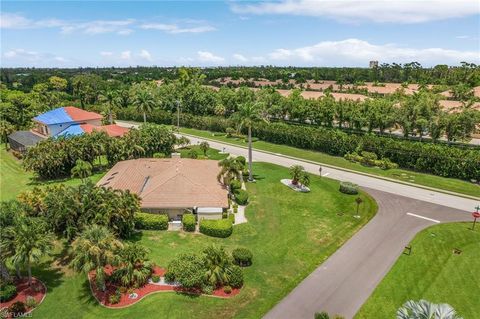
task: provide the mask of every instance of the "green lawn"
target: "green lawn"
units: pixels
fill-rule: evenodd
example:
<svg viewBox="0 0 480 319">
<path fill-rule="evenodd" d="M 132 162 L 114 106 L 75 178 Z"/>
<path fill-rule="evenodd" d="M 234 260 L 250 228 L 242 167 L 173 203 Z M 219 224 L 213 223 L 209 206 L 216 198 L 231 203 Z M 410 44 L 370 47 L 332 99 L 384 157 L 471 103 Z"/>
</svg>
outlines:
<svg viewBox="0 0 480 319">
<path fill-rule="evenodd" d="M 64 183 L 68 185 L 77 185 L 81 183 L 81 179 L 77 178 L 69 178 L 50 181 L 41 181 L 34 178 L 34 173 L 26 172 L 21 165 L 21 161 L 14 157 L 14 156 L 3 148 L 0 151 L 0 201 L 10 200 L 15 198 L 19 193 L 35 186 L 39 186 L 51 184 Z M 100 172 L 89 177 L 95 184 L 103 176 L 104 172 Z"/>
<path fill-rule="evenodd" d="M 435 303 L 447 303 L 454 307 L 460 315 L 466 319 L 477 318 L 480 313 L 480 304 L 478 297 L 480 290 L 480 228 L 478 224 L 475 231 L 470 230 L 472 223 L 453 223 L 433 226 L 419 233 L 411 243 L 412 249 L 412 255 L 402 255 L 397 261 L 393 267 L 361 309 L 355 318 L 360 319 L 393 318 L 397 309 L 406 301 L 411 299 L 416 300 L 425 299 Z M 454 248 L 462 250 L 461 255 L 453 254 Z"/>
<path fill-rule="evenodd" d="M 469 182 L 456 179 L 448 178 L 401 169 L 382 170 L 376 167 L 367 167 L 360 164 L 348 161 L 341 157 L 332 156 L 324 153 L 296 148 L 288 146 L 270 143 L 262 141 L 258 141 L 253 143 L 255 149 L 272 152 L 326 164 L 338 167 L 375 175 L 416 184 L 473 196 L 480 198 L 480 186 Z M 223 134 L 219 133 L 215 134 L 211 132 L 185 128 L 181 128 L 181 132 L 210 139 L 242 146 L 247 146 L 243 139 L 226 138 Z"/>
<path fill-rule="evenodd" d="M 160 231 L 146 231 L 131 240 L 137 241 L 149 248 L 151 259 L 161 266 L 166 266 L 175 255 L 189 251 L 199 252 L 207 245 L 213 243 L 226 246 L 228 250 L 241 246 L 251 249 L 254 255 L 254 264 L 245 270 L 245 286 L 239 296 L 226 300 L 207 297 L 196 297 L 172 293 L 161 293 L 149 296 L 134 306 L 125 309 L 109 310 L 98 305 L 91 296 L 85 276 L 72 273 L 69 269 L 56 264 L 52 267 L 48 263 L 34 270 L 34 274 L 45 280 L 48 287 L 48 293 L 44 303 L 34 311 L 34 318 L 55 318 L 67 316 L 74 318 L 260 318 L 366 223 L 376 213 L 377 207 L 373 199 L 364 193 L 360 194 L 364 201 L 360 208 L 361 219 L 353 218 L 355 210 L 355 196 L 344 195 L 338 191 L 339 183 L 333 180 L 311 176 L 311 193 L 306 194 L 295 192 L 280 183 L 280 179 L 288 177 L 289 173 L 287 168 L 265 163 L 254 163 L 254 170 L 258 182 L 247 185 L 251 200 L 246 212 L 249 223 L 234 226 L 234 234 L 226 239 L 211 238 L 200 234 Z"/>
</svg>

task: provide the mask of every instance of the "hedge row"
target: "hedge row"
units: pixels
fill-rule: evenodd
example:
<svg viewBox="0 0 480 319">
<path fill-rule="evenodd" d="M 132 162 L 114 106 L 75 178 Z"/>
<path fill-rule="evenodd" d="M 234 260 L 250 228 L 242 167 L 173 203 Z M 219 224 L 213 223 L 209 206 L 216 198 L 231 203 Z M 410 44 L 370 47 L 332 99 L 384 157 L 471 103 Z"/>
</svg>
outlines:
<svg viewBox="0 0 480 319">
<path fill-rule="evenodd" d="M 340 184 L 339 191 L 346 194 L 353 195 L 358 194 L 358 187 L 356 184 L 349 182 L 340 182 Z"/>
<path fill-rule="evenodd" d="M 160 214 L 148 213 L 137 212 L 135 215 L 135 226 L 137 229 L 152 230 L 168 230 L 168 223 L 169 219 L 168 215 L 164 214 Z"/>
<path fill-rule="evenodd" d="M 229 237 L 233 231 L 233 226 L 231 220 L 229 219 L 210 220 L 202 219 L 200 222 L 199 230 L 202 233 L 209 236 L 223 238 Z"/>
<path fill-rule="evenodd" d="M 248 202 L 249 197 L 248 192 L 242 189 L 238 189 L 234 191 L 235 200 L 238 205 L 246 205 Z"/>
<path fill-rule="evenodd" d="M 380 158 L 388 158 L 400 167 L 447 177 L 452 177 L 467 180 L 471 179 L 480 180 L 480 148 L 464 149 L 451 145 L 400 140 L 368 134 L 360 135 L 350 134 L 337 129 L 318 127 L 311 127 L 281 123 L 270 123 L 258 122 L 253 129 L 253 135 L 262 140 L 272 143 L 289 145 L 295 147 L 319 151 L 336 156 L 343 156 L 348 153 L 363 151 L 373 152 Z M 219 117 L 197 116 L 189 114 L 182 114 L 181 119 L 182 126 L 191 128 L 221 132 L 226 132 L 228 127 L 235 127 L 231 120 Z M 149 116 L 149 121 L 161 124 L 171 124 L 175 122 L 175 115 L 161 110 L 155 110 Z M 142 115 L 134 109 L 123 109 L 118 112 L 117 117 L 126 120 L 142 121 Z"/>
<path fill-rule="evenodd" d="M 195 231 L 196 225 L 196 220 L 194 215 L 192 214 L 184 214 L 182 217 L 182 221 L 183 229 L 186 231 L 191 232 Z"/>
</svg>

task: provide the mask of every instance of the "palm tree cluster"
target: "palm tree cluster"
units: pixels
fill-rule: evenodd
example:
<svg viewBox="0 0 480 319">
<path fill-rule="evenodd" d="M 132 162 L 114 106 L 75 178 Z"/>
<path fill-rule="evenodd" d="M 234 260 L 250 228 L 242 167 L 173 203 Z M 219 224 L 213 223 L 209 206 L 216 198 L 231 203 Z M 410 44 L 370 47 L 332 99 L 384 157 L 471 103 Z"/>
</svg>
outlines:
<svg viewBox="0 0 480 319">
<path fill-rule="evenodd" d="M 290 167 L 290 172 L 293 186 L 294 185 L 302 185 L 308 187 L 310 183 L 310 179 L 309 175 L 305 170 L 303 166 L 299 165 L 294 165 Z"/>
<path fill-rule="evenodd" d="M 402 307 L 398 309 L 397 314 L 397 319 L 463 319 L 456 312 L 454 308 L 447 304 L 438 304 L 432 303 L 426 300 L 415 301 L 411 300 L 405 303 Z"/>
<path fill-rule="evenodd" d="M 77 236 L 83 229 L 87 228 L 92 224 L 102 225 L 107 227 L 120 237 L 126 238 L 132 234 L 134 227 L 134 215 L 140 206 L 138 196 L 128 191 L 114 190 L 95 186 L 91 181 L 78 186 L 55 185 L 42 188 L 36 187 L 31 190 L 21 193 L 18 197 L 19 205 L 21 205 L 28 216 L 45 218 L 47 222 L 46 227 L 57 235 L 71 240 Z"/>
</svg>

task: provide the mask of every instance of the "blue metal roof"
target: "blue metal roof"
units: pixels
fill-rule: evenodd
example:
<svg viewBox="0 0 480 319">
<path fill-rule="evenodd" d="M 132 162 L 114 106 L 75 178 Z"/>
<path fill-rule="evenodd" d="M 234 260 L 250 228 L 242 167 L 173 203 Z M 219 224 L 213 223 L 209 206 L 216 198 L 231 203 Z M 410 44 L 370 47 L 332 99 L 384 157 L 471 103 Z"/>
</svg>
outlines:
<svg viewBox="0 0 480 319">
<path fill-rule="evenodd" d="M 67 113 L 62 106 L 61 108 L 54 109 L 42 114 L 41 114 L 33 119 L 48 125 L 66 123 L 72 122 L 74 121 Z"/>
<path fill-rule="evenodd" d="M 82 129 L 80 124 L 73 124 L 75 125 L 70 125 L 69 127 L 55 135 L 55 137 L 64 137 L 71 136 L 80 135 L 84 134 L 84 130 Z"/>
</svg>

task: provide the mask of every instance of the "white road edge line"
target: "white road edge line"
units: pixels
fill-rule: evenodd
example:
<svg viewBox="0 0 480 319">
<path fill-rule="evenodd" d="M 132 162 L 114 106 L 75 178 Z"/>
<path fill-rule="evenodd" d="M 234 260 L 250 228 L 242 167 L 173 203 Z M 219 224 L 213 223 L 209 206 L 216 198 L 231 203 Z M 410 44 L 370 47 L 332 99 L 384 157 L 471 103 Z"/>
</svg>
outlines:
<svg viewBox="0 0 480 319">
<path fill-rule="evenodd" d="M 433 219 L 423 216 L 411 213 L 405 213 L 408 215 L 419 218 L 423 219 L 437 223 L 441 223 L 439 222 L 441 221 Z"/>
</svg>

